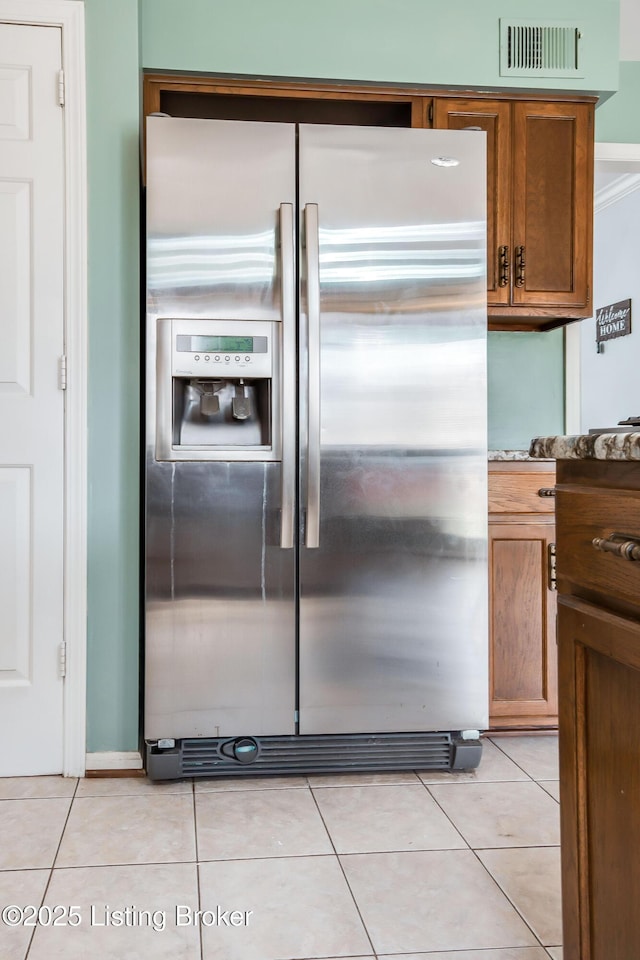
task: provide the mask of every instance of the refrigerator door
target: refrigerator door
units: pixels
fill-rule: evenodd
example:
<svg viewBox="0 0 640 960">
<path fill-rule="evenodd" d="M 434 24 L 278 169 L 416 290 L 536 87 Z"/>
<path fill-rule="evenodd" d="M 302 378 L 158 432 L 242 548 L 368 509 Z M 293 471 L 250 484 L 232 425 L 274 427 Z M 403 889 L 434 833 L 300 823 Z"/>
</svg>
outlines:
<svg viewBox="0 0 640 960">
<path fill-rule="evenodd" d="M 300 383 L 301 523 L 299 662 L 300 734 L 473 729 L 487 727 L 487 690 L 486 447 L 485 136 L 474 132 L 301 126 L 299 134 L 301 242 L 302 246 Z"/>
<path fill-rule="evenodd" d="M 156 377 L 167 367 L 157 341 L 158 319 L 171 318 L 195 335 L 208 333 L 211 321 L 260 321 L 259 334 L 268 320 L 281 335 L 281 368 L 287 378 L 286 407 L 279 406 L 290 486 L 296 485 L 290 445 L 295 449 L 295 299 L 293 223 L 295 196 L 295 128 L 285 125 L 151 117 L 147 137 L 147 215 L 146 554 L 145 735 L 146 739 L 295 733 L 295 562 L 291 531 L 292 501 L 280 459 L 270 462 L 232 459 L 161 462 L 156 457 L 156 417 L 177 415 L 175 394 L 158 405 Z M 202 378 L 188 388 L 209 398 L 206 361 L 216 359 L 201 350 Z M 235 399 L 238 422 L 246 418 Z M 282 514 L 283 498 L 289 498 L 289 509 Z M 287 409 L 293 419 L 285 431 Z"/>
</svg>

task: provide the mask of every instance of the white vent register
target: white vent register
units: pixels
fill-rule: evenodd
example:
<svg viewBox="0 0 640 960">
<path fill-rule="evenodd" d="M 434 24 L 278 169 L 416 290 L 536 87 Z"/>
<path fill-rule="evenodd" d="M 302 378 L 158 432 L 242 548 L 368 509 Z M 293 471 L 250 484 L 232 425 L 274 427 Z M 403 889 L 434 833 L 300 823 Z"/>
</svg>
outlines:
<svg viewBox="0 0 640 960">
<path fill-rule="evenodd" d="M 580 53 L 583 31 L 580 25 L 573 22 L 561 21 L 545 22 L 528 19 L 524 20 L 500 19 L 500 76 L 574 77 L 583 77 L 582 59 Z"/>
</svg>

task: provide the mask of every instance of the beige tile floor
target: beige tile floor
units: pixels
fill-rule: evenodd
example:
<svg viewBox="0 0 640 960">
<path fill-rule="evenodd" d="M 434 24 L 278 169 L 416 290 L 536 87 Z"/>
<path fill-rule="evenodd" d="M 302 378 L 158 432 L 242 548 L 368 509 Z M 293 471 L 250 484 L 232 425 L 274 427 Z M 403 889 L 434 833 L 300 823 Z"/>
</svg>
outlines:
<svg viewBox="0 0 640 960">
<path fill-rule="evenodd" d="M 295 777 L 153 784 L 142 779 L 72 780 L 50 777 L 0 779 L 0 960 L 312 960 L 562 960 L 561 935 L 556 737 L 517 736 L 487 739 L 480 769 L 472 774 L 417 773 Z M 23 922 L 10 926 L 15 910 L 1 918 L 2 907 L 20 907 Z"/>
</svg>

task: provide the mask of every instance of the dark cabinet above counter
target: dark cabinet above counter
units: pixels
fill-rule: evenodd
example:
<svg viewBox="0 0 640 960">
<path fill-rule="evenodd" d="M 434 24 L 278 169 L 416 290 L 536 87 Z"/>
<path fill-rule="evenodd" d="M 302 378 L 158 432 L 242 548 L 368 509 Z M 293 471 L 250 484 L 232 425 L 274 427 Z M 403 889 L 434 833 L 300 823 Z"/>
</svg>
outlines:
<svg viewBox="0 0 640 960">
<path fill-rule="evenodd" d="M 415 88 L 298 81 L 240 80 L 219 77 L 147 74 L 144 79 L 144 114 L 160 111 L 176 116 L 269 121 L 485 130 L 487 134 L 487 258 L 489 330 L 516 331 L 549 330 L 592 315 L 592 278 L 594 98 L 549 93 L 453 92 Z"/>
</svg>

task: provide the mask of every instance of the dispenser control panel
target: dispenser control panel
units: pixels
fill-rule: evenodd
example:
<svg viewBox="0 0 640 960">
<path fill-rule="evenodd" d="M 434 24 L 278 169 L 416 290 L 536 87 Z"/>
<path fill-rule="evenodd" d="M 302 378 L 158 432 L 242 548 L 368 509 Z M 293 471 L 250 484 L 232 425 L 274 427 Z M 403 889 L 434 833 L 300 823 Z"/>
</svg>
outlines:
<svg viewBox="0 0 640 960">
<path fill-rule="evenodd" d="M 159 317 L 156 321 L 156 423 L 155 456 L 157 461 L 273 461 L 281 458 L 281 387 L 280 383 L 282 323 L 277 321 L 225 320 Z"/>
<path fill-rule="evenodd" d="M 271 378 L 273 371 L 273 348 L 274 324 L 259 321 L 213 320 L 202 320 L 190 321 L 173 319 L 172 324 L 172 374 L 176 376 Z"/>
</svg>

